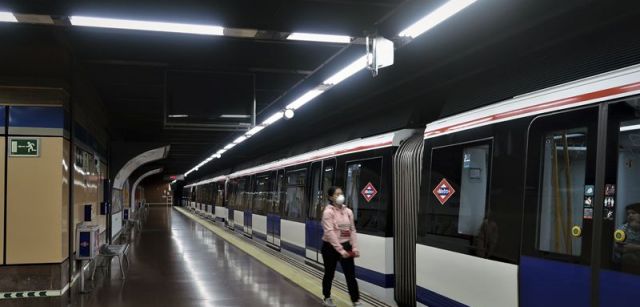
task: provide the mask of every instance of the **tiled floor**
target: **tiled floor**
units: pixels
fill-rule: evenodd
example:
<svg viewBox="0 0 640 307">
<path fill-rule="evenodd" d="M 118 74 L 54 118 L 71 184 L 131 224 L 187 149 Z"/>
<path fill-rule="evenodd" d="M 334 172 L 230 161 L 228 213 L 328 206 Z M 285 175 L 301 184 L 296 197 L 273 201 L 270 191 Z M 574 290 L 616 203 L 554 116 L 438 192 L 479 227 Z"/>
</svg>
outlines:
<svg viewBox="0 0 640 307">
<path fill-rule="evenodd" d="M 78 294 L 77 283 L 69 297 L 61 299 L 28 299 L 5 301 L 0 301 L 0 306 L 68 306 L 67 302 L 71 300 L 70 306 L 130 306 L 134 307 L 185 306 L 316 306 L 322 305 L 318 299 L 220 238 L 205 228 L 172 209 L 156 207 L 152 208 L 142 231 L 132 244 L 129 253 L 131 264 L 126 280 L 121 280 L 115 259 L 111 277 L 102 278 L 102 273 L 91 286 L 95 287 L 91 294 Z"/>
</svg>

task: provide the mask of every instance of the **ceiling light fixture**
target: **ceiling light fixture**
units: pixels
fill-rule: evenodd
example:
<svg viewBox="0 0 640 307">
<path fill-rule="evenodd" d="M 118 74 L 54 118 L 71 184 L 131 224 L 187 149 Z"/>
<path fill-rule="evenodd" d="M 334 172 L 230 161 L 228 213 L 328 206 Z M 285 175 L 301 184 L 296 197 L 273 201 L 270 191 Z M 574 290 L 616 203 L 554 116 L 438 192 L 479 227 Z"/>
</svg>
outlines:
<svg viewBox="0 0 640 307">
<path fill-rule="evenodd" d="M 284 116 L 286 119 L 290 119 L 294 117 L 295 115 L 295 114 L 294 110 L 290 109 L 286 109 L 284 112 Z"/>
<path fill-rule="evenodd" d="M 477 0 L 450 0 L 415 23 L 405 29 L 399 33 L 399 36 L 409 37 L 414 38 L 431 29 L 450 17 L 454 15 L 475 2 Z"/>
<path fill-rule="evenodd" d="M 185 118 L 189 117 L 189 115 L 185 114 L 169 114 L 168 117 L 171 118 Z"/>
<path fill-rule="evenodd" d="M 293 32 L 287 38 L 288 40 L 309 41 L 331 43 L 341 43 L 346 44 L 350 43 L 352 38 L 350 36 L 313 33 Z"/>
<path fill-rule="evenodd" d="M 323 84 L 328 85 L 336 85 L 363 69 L 367 67 L 367 56 L 365 55 L 358 59 L 341 70 L 329 78 L 324 81 Z"/>
<path fill-rule="evenodd" d="M 12 12 L 0 11 L 0 22 L 18 22 L 18 21 Z"/>
<path fill-rule="evenodd" d="M 69 19 L 72 25 L 77 26 L 81 26 L 107 28 L 122 29 L 149 31 L 153 31 L 181 33 L 204 35 L 220 36 L 224 35 L 224 28 L 220 26 L 192 24 L 134 20 L 107 18 L 80 16 L 71 16 Z"/>
<path fill-rule="evenodd" d="M 267 127 L 260 125 L 254 127 L 245 134 L 248 137 L 250 137 L 256 134 L 265 128 Z"/>
<path fill-rule="evenodd" d="M 231 143 L 227 145 L 222 149 L 228 150 L 236 146 L 236 145 L 237 144 Z"/>
<path fill-rule="evenodd" d="M 265 120 L 262 124 L 266 126 L 270 125 L 274 123 L 283 118 L 284 114 L 284 112 L 280 111 L 278 112 L 277 112 Z"/>
<path fill-rule="evenodd" d="M 636 130 L 640 129 L 640 124 L 637 124 L 635 125 L 621 126 L 620 129 L 621 132 Z"/>
<path fill-rule="evenodd" d="M 316 89 L 312 89 L 297 99 L 293 102 L 286 106 L 286 109 L 291 110 L 296 110 L 302 106 L 315 98 L 324 92 L 324 90 Z"/>
<path fill-rule="evenodd" d="M 251 115 L 239 114 L 222 114 L 221 116 L 220 114 L 220 118 L 236 118 L 234 119 L 243 118 L 251 118 Z"/>
<path fill-rule="evenodd" d="M 248 138 L 244 135 L 239 137 L 233 141 L 234 144 L 238 144 L 246 140 Z"/>
</svg>

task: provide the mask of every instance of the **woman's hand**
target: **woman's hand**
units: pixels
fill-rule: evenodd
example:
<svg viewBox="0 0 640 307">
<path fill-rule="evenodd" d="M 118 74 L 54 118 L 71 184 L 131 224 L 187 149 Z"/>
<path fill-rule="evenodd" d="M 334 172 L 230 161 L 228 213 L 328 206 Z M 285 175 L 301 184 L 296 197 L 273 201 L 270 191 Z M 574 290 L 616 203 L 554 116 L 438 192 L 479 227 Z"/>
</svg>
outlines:
<svg viewBox="0 0 640 307">
<path fill-rule="evenodd" d="M 354 252 L 354 257 L 356 258 L 360 257 L 360 252 L 357 250 L 352 251 Z"/>
</svg>

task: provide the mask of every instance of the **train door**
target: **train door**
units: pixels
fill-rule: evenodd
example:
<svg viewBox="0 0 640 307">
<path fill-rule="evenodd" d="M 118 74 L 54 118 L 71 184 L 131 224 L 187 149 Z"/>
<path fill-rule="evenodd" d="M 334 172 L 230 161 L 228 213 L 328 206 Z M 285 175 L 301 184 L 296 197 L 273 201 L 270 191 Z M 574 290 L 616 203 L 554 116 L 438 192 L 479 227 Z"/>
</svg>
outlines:
<svg viewBox="0 0 640 307">
<path fill-rule="evenodd" d="M 238 191 L 238 184 L 236 179 L 232 179 L 228 181 L 227 186 L 228 197 L 227 202 L 228 207 L 227 214 L 227 227 L 234 231 L 235 227 L 235 209 L 237 209 Z"/>
<path fill-rule="evenodd" d="M 323 230 L 321 225 L 322 213 L 327 200 L 326 196 L 326 192 L 329 187 L 333 185 L 335 170 L 335 160 L 331 159 L 320 162 L 314 162 L 311 167 L 311 191 L 308 214 L 305 228 L 306 232 L 305 239 L 306 250 L 305 253 L 307 258 L 316 262 L 322 263 L 321 251 Z"/>
<path fill-rule="evenodd" d="M 274 195 L 271 199 L 271 203 L 267 209 L 269 210 L 267 214 L 267 242 L 278 248 L 280 247 L 280 222 L 283 205 L 286 199 L 286 186 L 284 170 L 279 170 L 276 175 L 276 182 L 273 186 Z"/>
<path fill-rule="evenodd" d="M 606 125 L 606 131 L 600 132 L 606 135 L 606 151 L 604 161 L 604 199 L 599 202 L 602 213 L 602 229 L 600 238 L 594 237 L 600 244 L 600 260 L 601 266 L 597 268 L 598 276 L 597 284 L 599 306 L 636 306 L 640 305 L 638 294 L 640 287 L 640 107 L 640 101 L 636 98 L 608 104 L 605 111 L 608 115 L 606 121 L 601 120 L 601 125 Z"/>
<path fill-rule="evenodd" d="M 636 98 L 554 115 L 542 117 L 532 123 L 529 134 L 523 244 L 520 266 L 520 306 L 632 306 L 640 303 L 636 293 L 640 286 L 640 180 L 640 142 L 640 104 Z"/>
<path fill-rule="evenodd" d="M 529 129 L 526 164 L 526 177 L 522 250 L 519 269 L 519 280 L 520 306 L 589 306 L 591 299 L 592 277 L 592 249 L 593 209 L 596 180 L 596 165 L 598 108 L 593 107 L 575 111 L 540 117 L 534 120 Z"/>
<path fill-rule="evenodd" d="M 244 212 L 243 226 L 244 234 L 250 237 L 252 236 L 252 217 L 253 207 L 252 209 L 253 203 L 254 189 L 253 184 L 255 176 L 247 177 L 246 178 L 244 183 L 244 187 L 242 195 L 242 201 Z"/>
</svg>

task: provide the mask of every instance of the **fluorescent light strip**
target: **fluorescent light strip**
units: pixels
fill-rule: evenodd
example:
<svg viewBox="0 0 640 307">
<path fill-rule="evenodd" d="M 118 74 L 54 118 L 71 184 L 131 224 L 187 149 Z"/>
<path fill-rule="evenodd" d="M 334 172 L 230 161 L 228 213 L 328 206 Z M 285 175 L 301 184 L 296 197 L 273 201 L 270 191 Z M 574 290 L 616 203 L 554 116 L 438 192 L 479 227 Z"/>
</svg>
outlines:
<svg viewBox="0 0 640 307">
<path fill-rule="evenodd" d="M 257 126 L 256 126 L 250 130 L 245 134 L 246 136 L 250 137 L 256 134 L 265 128 L 265 126 L 259 125 Z"/>
<path fill-rule="evenodd" d="M 260 125 L 253 128 L 243 135 L 239 137 L 231 143 L 227 145 L 195 168 L 196 171 L 203 165 L 209 162 L 214 158 L 219 158 L 225 152 L 231 149 L 240 143 L 264 129 L 268 126 L 276 122 L 284 117 L 284 111 L 279 111 L 268 118 Z M 344 68 L 324 82 L 323 84 L 326 85 L 332 86 L 341 82 L 361 70 L 367 66 L 367 56 L 363 56 Z M 291 110 L 296 110 L 323 93 L 324 89 L 315 88 L 307 92 L 291 103 L 285 108 Z M 184 175 L 186 176 L 195 170 L 192 169 Z"/>
<path fill-rule="evenodd" d="M 340 35 L 321 34 L 317 33 L 311 33 L 295 32 L 290 34 L 287 38 L 288 40 L 311 41 L 317 42 L 336 43 L 342 43 L 346 44 L 350 43 L 352 38 L 348 36 Z"/>
<path fill-rule="evenodd" d="M 224 114 L 219 116 L 221 117 L 219 118 L 250 118 L 251 116 L 252 115 L 236 114 Z"/>
<path fill-rule="evenodd" d="M 454 15 L 468 6 L 477 1 L 475 0 L 450 0 L 412 25 L 408 27 L 399 33 L 399 36 L 409 37 L 414 38 L 431 29 L 450 17 Z"/>
<path fill-rule="evenodd" d="M 363 69 L 367 67 L 367 56 L 365 55 L 347 66 L 329 78 L 324 81 L 323 84 L 328 85 L 335 85 L 341 82 Z"/>
<path fill-rule="evenodd" d="M 107 18 L 80 16 L 71 16 L 69 19 L 72 25 L 77 26 L 97 27 L 104 28 L 126 29 L 133 30 L 154 31 L 192 34 L 205 35 L 220 36 L 224 34 L 224 28 L 220 26 L 177 23 L 162 22 Z"/>
<path fill-rule="evenodd" d="M 184 114 L 169 114 L 168 117 L 171 118 L 186 118 L 190 115 Z"/>
<path fill-rule="evenodd" d="M 638 125 L 634 125 L 624 126 L 620 127 L 620 131 L 622 132 L 636 130 L 640 129 L 640 124 L 636 124 Z"/>
<path fill-rule="evenodd" d="M 312 89 L 288 105 L 287 106 L 286 108 L 296 110 L 308 102 L 312 100 L 324 92 L 324 90 L 314 89 Z"/>
<path fill-rule="evenodd" d="M 12 12 L 0 11 L 0 22 L 18 22 L 18 21 Z"/>
<path fill-rule="evenodd" d="M 281 111 L 274 114 L 270 117 L 265 120 L 262 124 L 266 126 L 270 125 L 274 123 L 283 118 L 284 114 L 285 113 Z"/>
<path fill-rule="evenodd" d="M 246 140 L 248 138 L 245 136 L 241 136 L 239 137 L 233 141 L 233 144 L 238 144 Z"/>
</svg>

